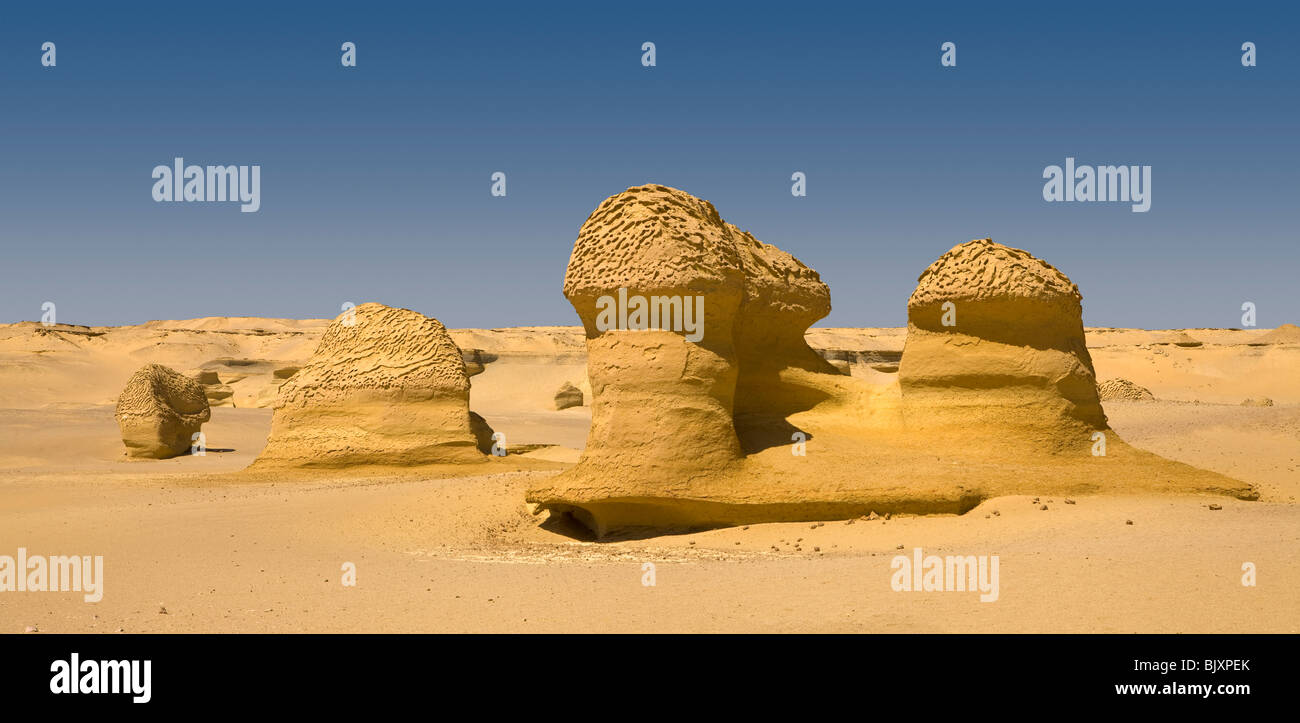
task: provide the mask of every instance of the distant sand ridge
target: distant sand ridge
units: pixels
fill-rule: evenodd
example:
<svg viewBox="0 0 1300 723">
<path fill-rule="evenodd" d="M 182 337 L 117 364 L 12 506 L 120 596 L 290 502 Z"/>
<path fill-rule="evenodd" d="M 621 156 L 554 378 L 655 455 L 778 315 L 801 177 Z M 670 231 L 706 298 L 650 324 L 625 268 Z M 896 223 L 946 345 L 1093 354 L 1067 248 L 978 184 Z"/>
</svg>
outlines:
<svg viewBox="0 0 1300 723">
<path fill-rule="evenodd" d="M 1285 344 L 1300 344 L 1300 328 L 1293 324 L 1288 323 L 1280 326 L 1268 333 L 1262 336 L 1253 343 L 1256 345 Z"/>
</svg>

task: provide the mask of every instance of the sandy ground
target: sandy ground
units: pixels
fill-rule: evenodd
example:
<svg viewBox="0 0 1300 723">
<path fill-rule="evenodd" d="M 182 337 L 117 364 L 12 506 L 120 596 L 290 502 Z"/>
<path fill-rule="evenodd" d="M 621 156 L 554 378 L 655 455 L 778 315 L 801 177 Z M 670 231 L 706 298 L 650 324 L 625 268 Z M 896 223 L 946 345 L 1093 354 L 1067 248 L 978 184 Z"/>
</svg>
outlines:
<svg viewBox="0 0 1300 723">
<path fill-rule="evenodd" d="M 1261 500 L 1151 497 L 996 498 L 963 515 L 753 526 L 645 539 L 590 542 L 569 526 L 531 513 L 521 499 L 534 477 L 555 472 L 494 472 L 449 479 L 383 477 L 252 483 L 212 475 L 242 469 L 260 452 L 270 425 L 265 379 L 244 378 L 246 406 L 213 408 L 206 456 L 127 462 L 108 402 L 136 366 L 154 360 L 184 369 L 225 357 L 293 362 L 310 353 L 324 323 L 265 320 L 192 320 L 123 328 L 37 333 L 30 324 L 0 327 L 0 554 L 103 555 L 104 600 L 90 604 L 73 592 L 0 592 L 0 632 L 248 632 L 294 631 L 801 632 L 1298 632 L 1300 617 L 1300 344 L 1250 345 L 1269 331 L 1187 330 L 1202 346 L 1166 344 L 1160 331 L 1088 330 L 1100 380 L 1121 375 L 1155 392 L 1158 402 L 1106 402 L 1112 427 L 1134 446 L 1256 484 Z M 556 412 L 547 403 L 560 383 L 584 378 L 581 334 L 574 328 L 454 331 L 458 344 L 495 357 L 473 381 L 471 405 L 514 445 L 556 445 L 530 454 L 570 462 L 583 444 L 591 415 L 585 406 Z M 999 599 L 985 603 L 976 592 L 894 592 L 890 560 L 917 547 L 938 555 L 998 555 Z M 853 374 L 888 379 L 904 330 L 814 330 L 809 342 L 854 355 Z M 358 585 L 346 588 L 339 580 L 344 562 L 356 564 Z M 1257 567 L 1258 585 L 1241 585 L 1243 562 Z M 1275 406 L 1241 406 L 1242 399 L 1265 395 Z M 645 563 L 654 563 L 654 586 L 645 585 Z"/>
</svg>

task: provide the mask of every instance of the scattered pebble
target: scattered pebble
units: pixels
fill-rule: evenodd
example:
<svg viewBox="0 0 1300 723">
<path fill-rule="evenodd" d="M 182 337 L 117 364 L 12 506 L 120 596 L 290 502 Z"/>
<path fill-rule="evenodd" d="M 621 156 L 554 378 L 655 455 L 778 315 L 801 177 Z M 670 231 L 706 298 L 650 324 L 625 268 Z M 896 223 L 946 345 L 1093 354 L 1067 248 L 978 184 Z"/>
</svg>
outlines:
<svg viewBox="0 0 1300 723">
<path fill-rule="evenodd" d="M 164 615 L 169 614 L 168 610 L 163 605 L 162 607 L 161 604 L 159 609 L 158 614 L 162 614 Z"/>
<path fill-rule="evenodd" d="M 39 631 L 36 625 L 29 625 L 25 627 L 24 633 L 38 633 Z"/>
<path fill-rule="evenodd" d="M 997 510 L 993 510 L 991 514 L 995 516 L 1000 516 L 1000 512 Z"/>
<path fill-rule="evenodd" d="M 1221 510 L 1222 506 L 1216 503 L 1212 503 L 1207 506 L 1211 510 Z"/>
<path fill-rule="evenodd" d="M 904 545 L 900 544 L 896 546 L 896 549 L 900 550 L 904 549 Z"/>
<path fill-rule="evenodd" d="M 816 547 L 814 547 L 813 550 L 815 552 L 820 552 L 821 550 L 822 549 L 818 546 Z"/>
<path fill-rule="evenodd" d="M 1132 525 L 1134 524 L 1132 520 L 1130 519 L 1128 520 L 1126 520 L 1126 525 Z"/>
<path fill-rule="evenodd" d="M 1042 504 L 1039 508 L 1041 510 L 1048 510 L 1048 506 L 1046 504 Z"/>
<path fill-rule="evenodd" d="M 1075 500 L 1068 498 L 1067 497 L 1064 501 L 1065 504 L 1073 505 L 1076 504 Z"/>
</svg>

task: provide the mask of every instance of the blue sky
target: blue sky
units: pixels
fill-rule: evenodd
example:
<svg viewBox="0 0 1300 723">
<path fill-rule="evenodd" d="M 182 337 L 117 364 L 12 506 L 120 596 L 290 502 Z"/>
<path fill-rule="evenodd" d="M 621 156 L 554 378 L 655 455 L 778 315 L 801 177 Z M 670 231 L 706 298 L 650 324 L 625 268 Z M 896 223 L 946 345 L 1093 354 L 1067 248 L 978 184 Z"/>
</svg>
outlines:
<svg viewBox="0 0 1300 723">
<path fill-rule="evenodd" d="M 334 317 L 343 302 L 377 301 L 416 309 L 456 327 L 579 323 L 560 288 L 577 229 L 601 200 L 632 185 L 662 182 L 712 201 L 726 219 L 816 268 L 831 288 L 834 311 L 820 326 L 901 326 L 916 276 L 946 249 L 986 235 L 1049 260 L 1081 286 L 1087 325 L 1158 327 L 1237 326 L 1243 301 L 1256 303 L 1261 327 L 1300 321 L 1297 265 L 1300 55 L 1295 4 L 1020 3 L 548 4 L 223 3 L 205 9 L 176 3 L 44 3 L 4 8 L 0 22 L 0 321 L 38 320 L 43 301 L 55 301 L 64 323 L 115 324 L 204 316 Z M 1132 213 L 1126 204 L 1048 204 L 1042 200 L 1042 169 L 1069 156 L 1081 163 L 1152 165 L 1153 199 L 1149 213 Z M 261 164 L 262 210 L 244 215 L 234 205 L 153 202 L 151 170 L 177 156 L 198 164 Z M 1258 46 L 1258 67 L 1242 68 L 1240 46 L 1247 40 Z M 940 44 L 957 43 L 957 68 L 940 67 Z M 508 173 L 508 196 L 489 195 L 493 171 Z M 339 65 L 342 42 L 358 45 L 357 68 Z M 808 174 L 808 196 L 790 195 L 792 172 Z M 40 66 L 40 45 L 57 43 L 57 67 Z M 657 43 L 657 67 L 640 65 L 644 41 Z"/>
</svg>

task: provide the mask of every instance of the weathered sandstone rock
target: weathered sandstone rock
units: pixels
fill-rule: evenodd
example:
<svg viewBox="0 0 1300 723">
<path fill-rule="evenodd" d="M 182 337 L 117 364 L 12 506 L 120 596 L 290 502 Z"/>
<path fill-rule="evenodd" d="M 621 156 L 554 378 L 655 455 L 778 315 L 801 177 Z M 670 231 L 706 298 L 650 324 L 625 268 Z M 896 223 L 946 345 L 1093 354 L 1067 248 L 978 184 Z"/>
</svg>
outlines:
<svg viewBox="0 0 1300 723">
<path fill-rule="evenodd" d="M 561 410 L 573 407 L 578 407 L 583 405 L 583 392 L 570 382 L 565 382 L 557 391 L 555 395 L 555 410 Z"/>
<path fill-rule="evenodd" d="M 908 335 L 898 373 L 907 427 L 986 444 L 994 436 L 1004 442 L 1076 447 L 1095 430 L 1107 429 L 1092 362 L 1085 344 L 1080 293 L 1076 285 L 1055 268 L 1024 251 L 981 239 L 955 246 L 923 272 L 908 303 Z"/>
<path fill-rule="evenodd" d="M 806 344 L 805 331 L 830 311 L 829 291 L 816 273 L 788 254 L 723 221 L 711 204 L 676 189 L 654 185 L 631 188 L 604 201 L 582 226 L 570 259 L 563 290 L 584 323 L 593 419 L 585 450 L 575 467 L 536 483 L 525 498 L 553 515 L 569 516 L 600 536 L 620 531 L 647 533 L 771 521 L 825 520 L 881 513 L 961 513 L 996 495 L 1142 491 L 1256 496 L 1250 485 L 1131 448 L 1107 427 L 1083 333 L 1080 291 L 1062 273 L 1027 253 L 982 240 L 956 247 L 925 271 L 908 305 L 909 331 L 896 380 L 880 383 L 845 375 Z M 703 309 L 697 324 L 664 324 L 688 317 L 678 309 Z"/>
<path fill-rule="evenodd" d="M 434 463 L 485 461 L 471 423 L 468 401 L 470 385 L 461 353 L 441 323 L 412 311 L 369 302 L 341 315 L 328 327 L 311 359 L 279 387 L 269 440 L 255 466 L 335 467 L 365 465 L 414 465 Z"/>
<path fill-rule="evenodd" d="M 194 443 L 193 435 L 200 432 L 202 424 L 210 419 L 211 412 L 202 386 L 193 379 L 162 365 L 149 364 L 137 371 L 130 379 L 118 399 L 115 416 L 120 428 L 127 455 L 132 457 L 161 459 L 175 456 L 188 452 Z"/>
</svg>

